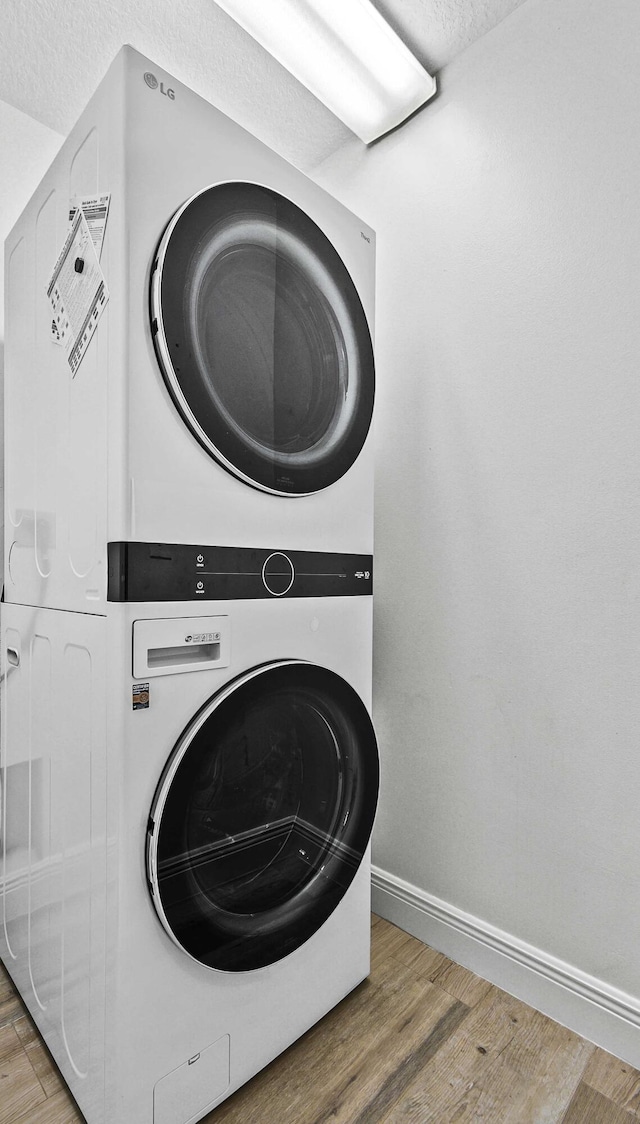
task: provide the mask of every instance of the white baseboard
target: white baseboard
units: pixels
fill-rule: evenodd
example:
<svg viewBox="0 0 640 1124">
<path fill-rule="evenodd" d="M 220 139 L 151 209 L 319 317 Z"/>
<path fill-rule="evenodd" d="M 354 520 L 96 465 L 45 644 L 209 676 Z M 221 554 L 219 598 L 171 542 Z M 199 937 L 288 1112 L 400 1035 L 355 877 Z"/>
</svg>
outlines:
<svg viewBox="0 0 640 1124">
<path fill-rule="evenodd" d="M 377 913 L 442 953 L 640 1070 L 640 999 L 625 993 L 565 962 L 441 900 L 373 865 L 372 870 L 372 909 Z"/>
</svg>

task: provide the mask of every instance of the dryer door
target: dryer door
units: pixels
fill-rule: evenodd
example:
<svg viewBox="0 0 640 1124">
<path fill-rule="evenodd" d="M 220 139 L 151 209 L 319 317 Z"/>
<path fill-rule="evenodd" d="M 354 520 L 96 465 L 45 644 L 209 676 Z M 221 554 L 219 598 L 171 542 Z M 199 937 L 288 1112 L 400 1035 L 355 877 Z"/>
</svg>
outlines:
<svg viewBox="0 0 640 1124">
<path fill-rule="evenodd" d="M 303 211 L 279 194 L 256 184 L 233 182 L 209 187 L 186 202 L 172 219 L 161 241 L 151 277 L 151 318 L 156 352 L 169 390 L 185 422 L 210 455 L 231 472 L 256 488 L 282 495 L 303 495 L 321 490 L 340 478 L 357 458 L 367 435 L 373 410 L 374 372 L 371 339 L 365 313 L 350 275 L 330 241 Z"/>
<path fill-rule="evenodd" d="M 167 763 L 152 805 L 147 838 L 147 873 L 155 907 L 169 936 L 194 959 L 214 969 L 245 972 L 280 960 L 309 939 L 333 912 L 354 878 L 367 847 L 373 824 L 378 792 L 378 757 L 374 731 L 365 705 L 346 681 L 327 669 L 294 660 L 262 666 L 238 678 L 210 700 L 186 727 Z"/>
</svg>

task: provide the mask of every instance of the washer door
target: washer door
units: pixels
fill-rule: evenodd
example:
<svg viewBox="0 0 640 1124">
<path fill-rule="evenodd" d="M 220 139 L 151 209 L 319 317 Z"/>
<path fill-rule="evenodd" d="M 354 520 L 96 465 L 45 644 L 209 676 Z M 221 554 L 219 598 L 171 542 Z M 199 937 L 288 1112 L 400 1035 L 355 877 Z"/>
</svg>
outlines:
<svg viewBox="0 0 640 1124">
<path fill-rule="evenodd" d="M 227 971 L 245 971 L 268 965 L 288 955 L 312 936 L 336 908 L 355 876 L 369 842 L 378 794 L 378 756 L 374 732 L 367 710 L 356 692 L 337 674 L 315 665 L 296 661 L 282 661 L 251 670 L 209 700 L 183 732 L 166 765 L 153 802 L 147 836 L 147 872 L 155 908 L 170 937 L 193 958 L 209 967 Z"/>
<path fill-rule="evenodd" d="M 358 457 L 370 426 L 374 394 L 374 369 L 371 339 L 364 310 L 344 263 L 319 227 L 291 201 L 260 185 L 235 182 L 212 186 L 189 199 L 172 219 L 161 240 L 152 274 L 151 315 L 155 347 L 165 381 L 186 424 L 212 457 L 235 475 L 257 488 L 282 495 L 304 495 L 323 489 L 340 478 Z"/>
</svg>

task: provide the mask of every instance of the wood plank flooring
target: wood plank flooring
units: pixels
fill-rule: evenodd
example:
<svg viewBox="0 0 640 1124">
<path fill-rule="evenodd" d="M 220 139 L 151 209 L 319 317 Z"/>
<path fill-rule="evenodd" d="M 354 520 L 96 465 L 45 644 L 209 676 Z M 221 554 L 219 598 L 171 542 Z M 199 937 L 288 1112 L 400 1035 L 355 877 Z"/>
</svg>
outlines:
<svg viewBox="0 0 640 1124">
<path fill-rule="evenodd" d="M 486 1124 L 640 1124 L 640 1073 L 431 949 L 384 920 L 372 918 L 372 969 L 370 978 L 284 1054 L 205 1118 L 204 1124 L 463 1124 L 474 1121 Z M 82 1118 L 0 964 L 0 1124 L 82 1124 Z"/>
</svg>

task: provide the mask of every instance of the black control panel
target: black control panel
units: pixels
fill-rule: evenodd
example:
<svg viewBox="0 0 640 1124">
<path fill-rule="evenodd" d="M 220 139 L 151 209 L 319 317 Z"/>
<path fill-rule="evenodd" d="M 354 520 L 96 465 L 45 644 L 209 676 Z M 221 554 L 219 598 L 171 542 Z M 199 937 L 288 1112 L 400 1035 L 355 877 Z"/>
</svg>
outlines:
<svg viewBox="0 0 640 1124">
<path fill-rule="evenodd" d="M 133 542 L 109 542 L 108 547 L 108 600 L 116 602 L 146 602 L 272 598 L 322 596 L 359 596 L 372 594 L 372 556 L 334 553 Z"/>
</svg>

